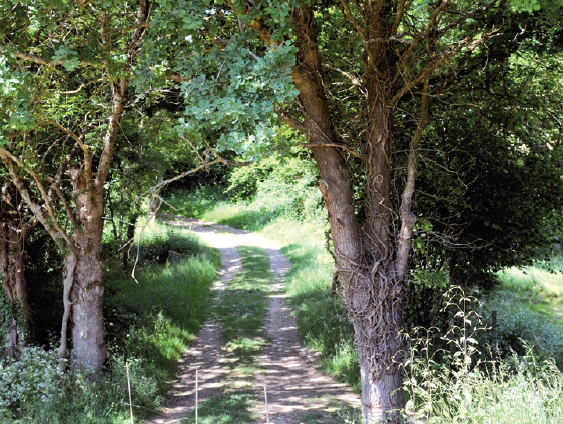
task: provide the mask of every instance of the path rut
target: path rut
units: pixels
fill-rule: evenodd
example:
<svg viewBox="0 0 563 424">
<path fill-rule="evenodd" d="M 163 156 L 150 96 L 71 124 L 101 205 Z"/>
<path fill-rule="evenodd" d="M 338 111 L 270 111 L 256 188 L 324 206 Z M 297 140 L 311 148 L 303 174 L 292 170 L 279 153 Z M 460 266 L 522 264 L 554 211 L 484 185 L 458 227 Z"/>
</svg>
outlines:
<svg viewBox="0 0 563 424">
<path fill-rule="evenodd" d="M 270 266 L 275 278 L 265 327 L 271 343 L 261 350 L 260 359 L 263 371 L 255 375 L 256 385 L 267 386 L 269 422 L 275 424 L 323 423 L 344 423 L 343 418 L 328 411 L 329 405 L 335 403 L 356 409 L 360 408 L 360 398 L 344 385 L 336 383 L 313 366 L 317 353 L 300 345 L 295 317 L 290 314 L 283 291 L 283 281 L 290 268 L 290 263 L 275 244 L 264 238 L 251 233 L 229 227 L 174 215 L 162 214 L 173 225 L 190 228 L 206 242 L 220 251 L 222 267 L 219 280 L 212 287 L 219 298 L 226 285 L 242 268 L 236 246 L 256 246 L 265 250 L 270 258 Z M 162 414 L 144 423 L 147 424 L 171 424 L 180 423 L 182 418 L 194 409 L 195 399 L 195 373 L 198 369 L 198 400 L 202 401 L 219 393 L 228 368 L 224 366 L 220 346 L 220 328 L 211 316 L 198 335 L 196 343 L 186 352 L 179 365 L 179 373 L 174 386 L 175 394 Z M 257 409 L 259 416 L 266 417 L 265 406 L 261 401 Z"/>
</svg>

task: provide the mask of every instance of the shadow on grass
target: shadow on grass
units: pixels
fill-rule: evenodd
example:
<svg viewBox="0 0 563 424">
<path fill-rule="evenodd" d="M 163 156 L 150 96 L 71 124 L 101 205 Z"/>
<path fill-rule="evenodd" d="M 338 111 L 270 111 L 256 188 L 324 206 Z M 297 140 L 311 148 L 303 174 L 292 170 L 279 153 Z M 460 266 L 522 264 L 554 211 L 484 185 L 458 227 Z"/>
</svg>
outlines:
<svg viewBox="0 0 563 424">
<path fill-rule="evenodd" d="M 206 400 L 198 405 L 198 424 L 246 424 L 251 422 L 255 422 L 258 418 L 252 411 L 256 402 L 255 400 L 256 396 L 252 391 L 228 390 L 219 395 Z M 182 424 L 188 424 L 195 423 L 195 411 L 192 411 L 182 422 Z"/>
<path fill-rule="evenodd" d="M 280 215 L 280 212 L 274 211 L 262 211 L 246 211 L 239 213 L 234 216 L 217 219 L 218 224 L 230 226 L 234 228 L 255 232 L 261 230 L 274 219 Z"/>
</svg>

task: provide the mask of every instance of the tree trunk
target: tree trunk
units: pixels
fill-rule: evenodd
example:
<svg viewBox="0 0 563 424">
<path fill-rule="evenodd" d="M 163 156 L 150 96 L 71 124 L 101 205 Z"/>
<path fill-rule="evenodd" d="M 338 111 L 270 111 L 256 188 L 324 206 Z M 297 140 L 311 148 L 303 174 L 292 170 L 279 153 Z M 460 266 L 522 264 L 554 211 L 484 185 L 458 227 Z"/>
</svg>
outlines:
<svg viewBox="0 0 563 424">
<path fill-rule="evenodd" d="M 108 174 L 124 109 L 127 100 L 128 78 L 121 78 L 112 83 L 112 112 L 104 139 L 104 144 L 96 175 L 92 170 L 92 151 L 90 146 L 84 147 L 84 160 L 76 163 L 69 167 L 69 171 L 75 205 L 74 213 L 67 211 L 73 223 L 73 230 L 70 251 L 67 255 L 67 274 L 65 278 L 65 317 L 62 324 L 59 358 L 63 359 L 66 355 L 66 322 L 70 305 L 72 313 L 72 370 L 83 372 L 91 379 L 99 378 L 105 359 L 106 347 L 104 336 L 104 323 L 102 310 L 104 257 L 102 247 L 104 199 L 104 184 Z M 139 14 L 146 18 L 146 2 L 142 1 Z M 72 279 L 67 275 L 72 271 Z"/>
<path fill-rule="evenodd" d="M 373 265 L 369 272 L 358 273 L 347 283 L 346 297 L 350 320 L 354 326 L 359 357 L 362 385 L 362 404 L 365 423 L 398 422 L 400 413 L 405 407 L 402 386 L 403 364 L 405 357 L 405 342 L 400 333 L 404 326 L 403 316 L 406 303 L 406 287 L 403 282 L 396 280 L 392 272 L 385 271 L 393 268 L 393 263 L 389 261 L 386 265 Z M 374 271 L 376 275 L 369 275 Z"/>
<path fill-rule="evenodd" d="M 403 272 L 396 272 L 394 245 L 391 240 L 390 185 L 390 153 L 392 113 L 386 102 L 392 91 L 392 79 L 376 76 L 373 63 L 367 63 L 368 75 L 368 133 L 365 145 L 367 188 L 366 223 L 361 229 L 355 214 L 351 181 L 346 160 L 338 148 L 321 146 L 325 144 L 338 144 L 331 120 L 322 77 L 321 58 L 316 39 L 312 8 L 303 5 L 291 11 L 298 50 L 296 64 L 292 69 L 293 81 L 298 89 L 305 119 L 304 126 L 308 142 L 319 147 L 312 147 L 321 175 L 320 187 L 328 212 L 338 274 L 343 281 L 349 317 L 354 326 L 361 368 L 363 412 L 365 423 L 398 422 L 400 413 L 405 408 L 402 389 L 402 364 L 404 356 L 404 339 L 399 335 L 403 327 L 403 315 L 407 299 L 407 290 Z M 377 55 L 388 55 L 390 52 L 371 52 Z"/>
<path fill-rule="evenodd" d="M 35 229 L 35 225 L 22 219 L 17 209 L 16 188 L 8 182 L 3 185 L 0 195 L 0 275 L 5 303 L 2 315 L 5 331 L 5 353 L 6 357 L 18 358 L 25 341 L 26 333 L 28 329 L 29 309 L 27 299 L 27 286 L 24 274 L 24 264 L 27 254 L 24 248 L 24 243 Z"/>
<path fill-rule="evenodd" d="M 369 359 L 360 353 L 360 361 L 362 384 L 362 397 L 364 422 L 369 423 L 379 423 L 397 421 L 399 414 L 404 408 L 404 397 L 401 389 L 403 382 L 403 374 L 398 367 L 393 367 L 384 374 L 378 377 L 374 378 L 369 371 Z"/>
<path fill-rule="evenodd" d="M 92 183 L 91 175 L 86 169 L 84 162 L 79 162 L 69 169 L 75 195 L 76 209 L 75 217 L 76 225 L 72 237 L 75 247 L 72 252 L 68 254 L 67 264 L 73 264 L 73 268 L 67 268 L 73 271 L 72 285 L 69 296 L 72 318 L 72 370 L 84 372 L 87 376 L 95 378 L 100 374 L 105 360 L 106 348 L 104 337 L 104 323 L 102 309 L 102 299 L 104 291 L 103 279 L 104 259 L 102 248 L 103 220 L 103 188 L 94 193 L 86 188 Z"/>
<path fill-rule="evenodd" d="M 2 282 L 2 287 L 7 309 L 2 311 L 2 318 L 5 322 L 5 355 L 9 357 L 18 358 L 25 341 L 25 336 L 29 315 L 29 310 L 27 300 L 27 286 L 24 275 L 24 259 L 26 253 L 23 248 L 24 241 L 31 234 L 25 228 L 21 228 L 19 219 L 13 220 L 8 219 L 0 223 L 0 275 Z"/>
<path fill-rule="evenodd" d="M 81 247 L 75 251 L 76 260 L 74 268 L 74 275 L 70 298 L 72 309 L 72 365 L 73 371 L 80 370 L 90 376 L 96 376 L 100 374 L 105 359 L 106 349 L 104 338 L 104 323 L 102 309 L 102 298 L 104 291 L 102 276 L 104 264 L 101 241 L 101 228 L 99 234 L 86 232 L 80 237 Z"/>
</svg>

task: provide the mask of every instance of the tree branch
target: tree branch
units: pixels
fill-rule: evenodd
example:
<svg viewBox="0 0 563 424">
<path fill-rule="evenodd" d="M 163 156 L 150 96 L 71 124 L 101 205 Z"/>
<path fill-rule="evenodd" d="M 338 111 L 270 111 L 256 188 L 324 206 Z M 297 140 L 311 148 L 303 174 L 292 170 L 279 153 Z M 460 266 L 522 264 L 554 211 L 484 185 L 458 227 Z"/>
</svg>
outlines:
<svg viewBox="0 0 563 424">
<path fill-rule="evenodd" d="M 409 61 L 409 59 L 412 54 L 414 50 L 422 40 L 427 33 L 436 25 L 436 19 L 439 13 L 446 8 L 449 4 L 451 0 L 443 0 L 439 6 L 433 11 L 431 18 L 428 23 L 426 27 L 420 32 L 411 45 L 405 54 L 402 59 L 405 63 Z"/>
<path fill-rule="evenodd" d="M 104 146 L 101 154 L 96 177 L 94 184 L 94 188 L 96 192 L 101 190 L 109 172 L 111 162 L 119 128 L 125 105 L 127 101 L 128 78 L 124 77 L 117 80 L 112 86 L 112 112 L 109 118 L 108 128 L 104 137 Z"/>
<path fill-rule="evenodd" d="M 358 153 L 352 149 L 344 145 L 339 144 L 335 143 L 297 143 L 298 146 L 311 148 L 318 147 L 334 147 L 342 149 L 359 158 L 364 161 L 368 159 L 363 155 Z"/>
<path fill-rule="evenodd" d="M 57 238 L 57 233 L 62 237 L 69 246 L 74 246 L 73 242 L 57 220 L 53 210 L 49 201 L 49 197 L 37 173 L 26 166 L 12 154 L 4 149 L 0 147 L 0 156 L 3 162 L 8 169 L 11 177 L 22 197 L 33 213 L 42 224 L 55 241 Z M 48 213 L 49 219 L 43 213 L 42 208 L 37 202 L 33 201 L 31 196 L 27 188 L 16 171 L 14 165 L 30 174 L 36 183 Z M 56 231 L 54 231 L 52 225 Z"/>
<path fill-rule="evenodd" d="M 400 210 L 401 228 L 399 238 L 399 244 L 395 264 L 395 269 L 396 275 L 400 280 L 404 277 L 407 266 L 413 228 L 416 221 L 416 216 L 411 210 L 412 197 L 415 190 L 415 183 L 418 167 L 418 147 L 424 131 L 427 125 L 427 120 L 430 102 L 429 87 L 429 78 L 424 81 L 421 109 L 416 131 L 411 141 L 407 169 L 407 181 L 402 196 L 402 202 Z"/>
<path fill-rule="evenodd" d="M 360 89 L 364 86 L 363 82 L 360 77 L 358 77 L 354 75 L 339 68 L 329 64 L 323 63 L 322 66 L 335 71 L 338 72 L 344 76 L 349 79 L 352 84 L 353 85 L 358 88 L 362 96 L 367 97 L 367 94 Z"/>
<path fill-rule="evenodd" d="M 47 181 L 51 183 L 50 187 L 57 195 L 63 204 L 63 206 L 73 228 L 76 227 L 76 221 L 72 210 L 69 204 L 60 187 L 56 181 L 52 178 L 46 178 Z"/>
<path fill-rule="evenodd" d="M 280 119 L 294 129 L 301 132 L 306 135 L 307 130 L 304 124 L 296 118 L 288 113 L 283 111 L 277 107 L 276 106 L 275 111 L 280 114 Z"/>
<path fill-rule="evenodd" d="M 15 53 L 15 56 L 30 62 L 45 65 L 55 66 L 59 65 L 63 65 L 67 62 L 63 60 L 54 60 L 48 61 L 41 57 L 28 53 L 21 53 L 17 52 L 19 53 Z M 96 63 L 91 62 L 87 61 L 82 61 L 78 62 L 79 66 L 86 66 L 99 67 L 108 65 L 109 62 L 106 60 L 101 60 L 100 62 Z M 0 51 L 2 51 L 1 47 Z"/>
<path fill-rule="evenodd" d="M 163 187 L 169 184 L 174 181 L 178 180 L 187 176 L 195 173 L 207 167 L 220 163 L 227 165 L 236 166 L 249 166 L 254 162 L 239 162 L 235 161 L 227 160 L 221 157 L 214 149 L 208 148 L 204 153 L 205 157 L 204 161 L 194 168 L 193 168 L 170 179 L 162 181 L 155 186 L 150 188 L 147 192 L 157 192 Z M 211 161 L 209 159 L 209 153 L 213 153 L 216 157 L 216 159 Z"/>
<path fill-rule="evenodd" d="M 438 56 L 431 60 L 429 64 L 420 71 L 419 74 L 409 81 L 405 81 L 405 84 L 389 102 L 389 107 L 394 107 L 404 94 L 423 80 L 429 78 L 432 73 L 443 61 L 452 56 L 470 43 L 472 37 L 468 36 L 449 49 L 443 52 Z M 474 48 L 482 42 L 479 39 L 470 46 Z"/>
<path fill-rule="evenodd" d="M 67 342 L 67 329 L 70 316 L 71 303 L 70 300 L 70 292 L 72 288 L 76 261 L 75 253 L 71 250 L 66 256 L 65 270 L 66 274 L 64 279 L 63 300 L 64 310 L 61 329 L 61 344 L 58 351 L 59 363 L 59 372 L 64 373 L 66 368 Z"/>
<path fill-rule="evenodd" d="M 129 45 L 127 49 L 127 54 L 129 54 L 129 59 L 131 65 L 136 55 L 136 49 L 146 30 L 149 11 L 150 10 L 147 4 L 147 0 L 140 0 L 139 8 L 137 14 L 137 18 L 135 24 L 135 30 L 131 38 Z"/>
<path fill-rule="evenodd" d="M 356 30 L 364 46 L 367 46 L 368 42 L 360 26 L 351 11 L 347 0 L 340 0 L 341 3 L 348 18 L 352 23 Z M 374 57 L 372 51 L 368 48 L 364 48 L 368 56 L 368 60 L 376 74 L 382 78 L 386 78 L 386 76 L 377 68 L 376 63 L 377 63 Z"/>
<path fill-rule="evenodd" d="M 398 28 L 402 20 L 405 10 L 405 8 L 406 0 L 400 0 L 398 8 L 397 13 L 393 22 L 391 32 L 392 36 L 396 35 L 397 33 Z"/>
</svg>

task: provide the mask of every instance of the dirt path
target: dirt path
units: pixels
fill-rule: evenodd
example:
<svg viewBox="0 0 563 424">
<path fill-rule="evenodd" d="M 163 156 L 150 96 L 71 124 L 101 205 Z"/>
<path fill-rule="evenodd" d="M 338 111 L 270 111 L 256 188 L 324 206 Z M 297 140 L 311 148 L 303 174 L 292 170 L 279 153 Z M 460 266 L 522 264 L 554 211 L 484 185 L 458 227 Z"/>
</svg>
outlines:
<svg viewBox="0 0 563 424">
<path fill-rule="evenodd" d="M 338 410 L 360 408 L 360 396 L 348 390 L 345 385 L 335 383 L 328 377 L 319 372 L 314 365 L 315 353 L 300 345 L 296 321 L 287 307 L 283 291 L 283 280 L 290 267 L 290 263 L 275 244 L 262 237 L 233 228 L 177 216 L 167 215 L 176 220 L 168 222 L 173 225 L 189 227 L 207 243 L 220 251 L 222 266 L 220 280 L 211 287 L 219 297 L 226 284 L 243 268 L 235 247 L 240 245 L 261 247 L 269 254 L 271 269 L 276 278 L 275 286 L 270 296 L 270 304 L 266 324 L 267 334 L 272 343 L 262 350 L 260 360 L 264 371 L 256 376 L 256 385 L 267 386 L 269 422 L 273 424 L 328 423 L 343 423 L 344 419 L 332 411 L 331 407 Z M 194 385 L 196 368 L 199 382 L 198 400 L 203 401 L 220 392 L 222 378 L 228 373 L 222 362 L 219 337 L 220 329 L 211 316 L 199 333 L 197 341 L 183 358 L 179 366 L 180 373 L 175 382 L 175 395 L 161 415 L 150 420 L 145 424 L 166 424 L 179 423 L 188 412 L 192 411 L 195 400 Z M 265 405 L 261 403 L 257 411 L 260 416 L 266 417 Z"/>
</svg>

